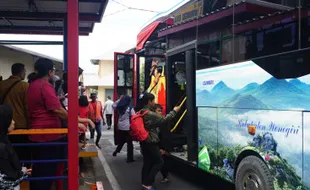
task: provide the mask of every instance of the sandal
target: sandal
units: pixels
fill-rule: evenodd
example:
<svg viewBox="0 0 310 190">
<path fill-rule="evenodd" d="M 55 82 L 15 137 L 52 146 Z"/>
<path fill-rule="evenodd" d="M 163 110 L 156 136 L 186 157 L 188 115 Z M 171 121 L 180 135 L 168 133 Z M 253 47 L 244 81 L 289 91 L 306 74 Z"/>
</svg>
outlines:
<svg viewBox="0 0 310 190">
<path fill-rule="evenodd" d="M 146 187 L 142 186 L 142 190 L 156 190 L 156 188 L 154 187 L 149 188 L 149 189 Z"/>
</svg>

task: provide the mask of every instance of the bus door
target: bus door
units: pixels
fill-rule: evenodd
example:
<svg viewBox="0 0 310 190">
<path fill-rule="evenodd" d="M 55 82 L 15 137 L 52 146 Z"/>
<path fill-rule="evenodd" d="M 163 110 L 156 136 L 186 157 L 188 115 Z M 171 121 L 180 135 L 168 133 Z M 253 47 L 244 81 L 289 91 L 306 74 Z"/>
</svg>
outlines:
<svg viewBox="0 0 310 190">
<path fill-rule="evenodd" d="M 135 106 L 136 98 L 136 96 L 134 96 L 137 92 L 137 83 L 135 80 L 134 76 L 136 72 L 135 55 L 136 54 L 114 52 L 114 101 L 117 101 L 121 95 L 128 95 L 132 97 L 132 106 Z M 117 112 L 115 112 L 114 117 L 114 142 L 116 146 L 118 143 L 118 137 L 117 139 L 118 129 L 117 123 L 118 117 Z"/>
<path fill-rule="evenodd" d="M 137 78 L 139 87 L 138 88 L 139 92 L 138 90 L 137 97 L 138 97 L 144 93 L 147 92 L 151 93 L 155 95 L 155 102 L 159 104 L 163 107 L 163 114 L 167 113 L 166 112 L 166 74 L 165 70 L 166 64 L 165 56 L 163 55 L 138 55 L 137 58 L 137 64 L 138 76 Z"/>
<path fill-rule="evenodd" d="M 197 161 L 197 113 L 195 100 L 196 96 L 195 87 L 195 52 L 196 40 L 181 47 L 177 47 L 166 52 L 167 58 L 167 110 L 172 110 L 174 106 L 178 105 L 182 105 L 181 109 L 172 123 L 170 133 L 171 131 L 173 151 L 170 154 L 187 161 L 193 162 Z"/>
</svg>

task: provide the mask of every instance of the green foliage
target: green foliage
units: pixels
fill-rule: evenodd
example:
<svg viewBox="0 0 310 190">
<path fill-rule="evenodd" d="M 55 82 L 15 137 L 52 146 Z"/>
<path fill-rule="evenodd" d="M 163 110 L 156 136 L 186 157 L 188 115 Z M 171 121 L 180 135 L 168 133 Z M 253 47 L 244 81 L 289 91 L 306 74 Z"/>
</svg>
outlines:
<svg viewBox="0 0 310 190">
<path fill-rule="evenodd" d="M 281 157 L 278 153 L 271 151 L 263 152 L 261 147 L 257 147 L 257 149 L 264 158 L 265 154 L 270 156 L 270 160 L 265 162 L 269 165 L 271 174 L 275 177 L 274 185 L 276 190 L 310 190 L 305 187 L 302 183 L 301 177 L 297 175 L 296 171 L 286 160 L 281 158 Z M 234 147 L 226 147 L 219 145 L 216 149 L 208 145 L 207 146 L 211 163 L 211 171 L 217 175 L 227 180 L 231 181 L 227 173 L 227 172 L 223 166 L 224 165 L 223 160 L 226 158 L 233 169 L 235 167 L 234 163 L 242 148 L 241 144 Z"/>
</svg>

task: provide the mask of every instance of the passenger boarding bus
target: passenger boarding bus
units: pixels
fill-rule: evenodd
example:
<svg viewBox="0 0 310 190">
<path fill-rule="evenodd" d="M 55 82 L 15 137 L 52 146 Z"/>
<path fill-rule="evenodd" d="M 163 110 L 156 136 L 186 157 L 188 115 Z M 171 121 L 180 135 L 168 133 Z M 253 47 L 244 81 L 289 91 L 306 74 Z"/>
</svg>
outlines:
<svg viewBox="0 0 310 190">
<path fill-rule="evenodd" d="M 263 16 L 255 17 L 251 14 L 242 15 L 251 17 L 250 21 L 241 17 L 237 17 L 237 8 L 251 1 L 245 1 L 240 4 L 224 8 L 209 15 L 208 19 L 195 21 L 197 25 L 182 32 L 179 24 L 158 32 L 158 36 L 165 36 L 168 48 L 162 55 L 152 55 L 115 53 L 115 98 L 120 94 L 125 93 L 133 96 L 135 106 L 141 94 L 146 91 L 151 91 L 156 97 L 157 102 L 164 105 L 168 113 L 175 105 L 184 103 L 174 122 L 169 124 L 173 146 L 171 156 L 184 162 L 235 184 L 237 190 L 310 190 L 310 48 L 310 11 L 305 0 L 285 8 L 264 1 L 260 6 L 277 8 L 276 12 Z M 231 9 L 233 16 L 229 17 L 211 16 Z M 178 37 L 183 35 L 182 42 L 176 42 Z M 191 27 L 187 22 L 183 27 Z"/>
</svg>

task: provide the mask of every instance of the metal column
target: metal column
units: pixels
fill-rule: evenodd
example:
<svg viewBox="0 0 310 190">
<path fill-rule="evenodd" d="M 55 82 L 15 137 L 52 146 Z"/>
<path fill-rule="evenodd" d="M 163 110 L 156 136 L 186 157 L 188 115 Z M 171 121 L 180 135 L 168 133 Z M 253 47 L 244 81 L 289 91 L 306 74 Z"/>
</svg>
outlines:
<svg viewBox="0 0 310 190">
<path fill-rule="evenodd" d="M 78 139 L 78 132 L 77 128 L 78 124 L 78 71 L 78 63 L 79 41 L 79 9 L 78 0 L 68 0 L 67 7 L 67 30 L 68 34 L 67 39 L 68 67 L 68 109 L 70 117 L 68 119 L 68 159 L 69 161 L 68 166 L 69 166 L 68 170 L 69 180 L 68 179 L 69 190 L 79 190 L 78 175 Z"/>
</svg>

